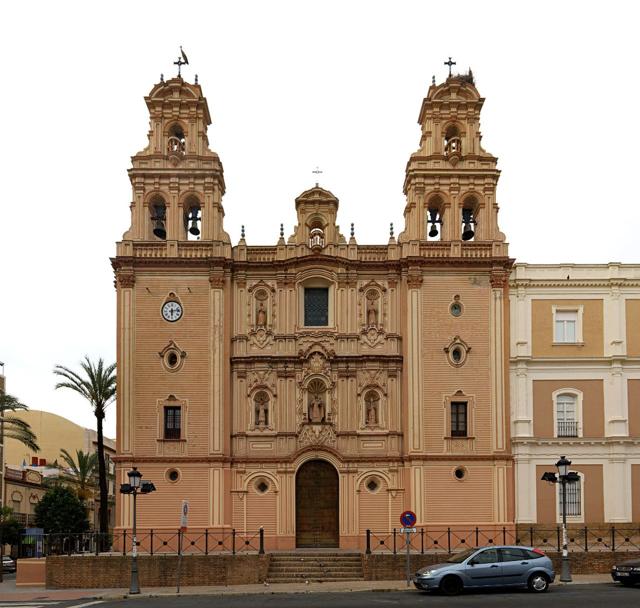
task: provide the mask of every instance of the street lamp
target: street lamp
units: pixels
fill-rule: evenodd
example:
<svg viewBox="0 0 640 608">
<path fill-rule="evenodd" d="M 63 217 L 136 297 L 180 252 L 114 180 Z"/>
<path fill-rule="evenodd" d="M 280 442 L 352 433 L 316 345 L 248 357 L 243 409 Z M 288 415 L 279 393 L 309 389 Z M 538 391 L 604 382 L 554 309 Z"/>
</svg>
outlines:
<svg viewBox="0 0 640 608">
<path fill-rule="evenodd" d="M 142 475 L 137 469 L 137 467 L 133 467 L 127 474 L 130 483 L 121 484 L 120 491 L 123 494 L 133 494 L 133 522 L 132 545 L 131 580 L 130 581 L 130 594 L 139 594 L 140 592 L 138 573 L 137 556 L 137 518 L 136 501 L 138 492 L 144 494 L 148 494 L 156 489 L 153 483 L 148 481 L 141 482 Z"/>
<path fill-rule="evenodd" d="M 560 582 L 572 582 L 568 555 L 566 517 L 566 485 L 579 480 L 579 476 L 577 473 L 568 471 L 572 462 L 562 455 L 556 464 L 558 475 L 553 472 L 545 472 L 542 476 L 541 480 L 553 483 L 561 483 L 562 513 L 562 557 Z"/>
</svg>

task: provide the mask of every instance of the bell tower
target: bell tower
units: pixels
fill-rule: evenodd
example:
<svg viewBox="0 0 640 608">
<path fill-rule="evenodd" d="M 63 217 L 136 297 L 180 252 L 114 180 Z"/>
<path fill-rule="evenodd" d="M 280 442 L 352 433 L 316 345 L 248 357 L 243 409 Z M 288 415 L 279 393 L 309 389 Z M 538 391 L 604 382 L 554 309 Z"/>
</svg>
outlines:
<svg viewBox="0 0 640 608">
<path fill-rule="evenodd" d="M 188 83 L 179 76 L 164 82 L 157 83 L 145 99 L 151 119 L 147 147 L 133 156 L 129 174 L 133 190 L 131 226 L 123 236 L 122 253 L 130 253 L 132 241 L 143 241 L 172 243 L 189 240 L 211 241 L 229 244 L 229 238 L 223 228 L 224 213 L 221 202 L 225 187 L 222 164 L 217 154 L 209 149 L 207 128 L 211 123 L 209 108 L 199 84 Z"/>
<path fill-rule="evenodd" d="M 407 200 L 405 211 L 405 230 L 400 236 L 400 242 L 423 241 L 440 241 L 459 244 L 466 241 L 495 243 L 493 255 L 507 256 L 507 248 L 504 235 L 500 232 L 497 219 L 498 211 L 495 195 L 500 172 L 497 168 L 497 159 L 481 147 L 480 114 L 484 101 L 476 88 L 472 72 L 466 74 L 449 76 L 444 83 L 436 85 L 434 81 L 422 103 L 418 121 L 421 127 L 420 147 L 407 162 L 404 190 Z M 455 256 L 458 246 L 451 249 Z"/>
</svg>

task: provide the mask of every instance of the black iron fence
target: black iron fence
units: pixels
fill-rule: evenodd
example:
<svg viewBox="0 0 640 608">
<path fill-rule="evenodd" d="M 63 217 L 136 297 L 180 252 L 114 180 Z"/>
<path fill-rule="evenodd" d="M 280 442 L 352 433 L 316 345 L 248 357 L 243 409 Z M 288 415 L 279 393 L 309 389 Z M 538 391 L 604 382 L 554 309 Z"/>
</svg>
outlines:
<svg viewBox="0 0 640 608">
<path fill-rule="evenodd" d="M 232 554 L 251 553 L 265 554 L 263 528 L 256 531 L 240 531 L 235 529 L 217 532 L 206 530 L 198 531 L 168 530 L 156 531 L 152 529 L 142 531 L 136 535 L 137 554 L 158 555 L 167 554 L 190 555 L 188 554 L 206 555 L 220 553 Z M 17 557 L 42 557 L 50 555 L 109 554 L 131 555 L 133 547 L 133 533 L 127 530 L 104 535 L 96 532 L 60 534 L 24 535 L 20 538 Z"/>
<path fill-rule="evenodd" d="M 562 551 L 562 526 L 546 528 L 533 527 L 527 528 L 519 528 L 506 527 L 485 529 L 477 527 L 464 530 L 450 527 L 435 530 L 423 528 L 416 528 L 414 533 L 408 535 L 399 528 L 387 531 L 366 530 L 365 553 L 406 553 L 408 540 L 410 552 L 423 553 L 452 553 L 476 547 L 491 545 L 525 545 L 558 552 Z M 574 552 L 605 551 L 640 551 L 640 527 L 632 528 L 601 527 L 591 528 L 585 526 L 568 529 L 568 550 Z"/>
<path fill-rule="evenodd" d="M 549 551 L 562 551 L 562 527 L 505 527 L 486 528 L 419 528 L 408 536 L 399 527 L 389 531 L 367 530 L 358 542 L 358 548 L 366 553 L 405 553 L 409 542 L 409 551 L 415 553 L 453 553 L 474 547 L 496 545 L 521 545 L 537 547 Z M 137 533 L 137 552 L 143 555 L 191 555 L 265 553 L 265 530 L 243 531 L 233 529 L 222 531 L 200 530 L 160 530 L 146 529 Z M 17 549 L 17 557 L 39 557 L 51 555 L 106 554 L 132 555 L 133 537 L 130 529 L 103 535 L 99 533 L 26 535 L 21 536 Z M 569 527 L 568 534 L 568 550 L 574 552 L 589 552 L 640 551 L 640 527 L 591 527 Z"/>
</svg>

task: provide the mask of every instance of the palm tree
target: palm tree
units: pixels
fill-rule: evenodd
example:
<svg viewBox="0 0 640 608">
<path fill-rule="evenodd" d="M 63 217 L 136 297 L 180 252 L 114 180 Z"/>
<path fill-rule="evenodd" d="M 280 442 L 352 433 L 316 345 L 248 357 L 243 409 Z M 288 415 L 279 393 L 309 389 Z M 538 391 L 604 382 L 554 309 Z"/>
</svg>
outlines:
<svg viewBox="0 0 640 608">
<path fill-rule="evenodd" d="M 75 460 L 67 450 L 61 449 L 61 456 L 71 474 L 71 476 L 77 485 L 77 494 L 82 500 L 86 500 L 91 494 L 91 488 L 95 486 L 95 479 L 98 467 L 98 458 L 96 452 L 90 453 L 85 453 L 81 450 L 76 450 L 76 458 Z"/>
<path fill-rule="evenodd" d="M 108 531 L 108 501 L 107 474 L 105 462 L 103 430 L 103 424 L 107 406 L 114 400 L 116 392 L 116 363 L 105 366 L 103 359 L 99 358 L 95 364 L 86 356 L 80 363 L 82 373 L 77 373 L 67 367 L 56 365 L 53 373 L 65 379 L 56 384 L 55 388 L 69 388 L 84 397 L 90 404 L 97 421 L 97 452 L 100 496 L 99 515 L 99 525 L 102 538 L 106 538 Z"/>
<path fill-rule="evenodd" d="M 20 442 L 27 447 L 36 452 L 40 449 L 38 445 L 36 436 L 28 423 L 16 416 L 6 415 L 20 411 L 24 411 L 28 410 L 28 406 L 20 402 L 18 398 L 0 391 L 0 444 L 2 444 L 4 439 L 14 439 Z"/>
</svg>

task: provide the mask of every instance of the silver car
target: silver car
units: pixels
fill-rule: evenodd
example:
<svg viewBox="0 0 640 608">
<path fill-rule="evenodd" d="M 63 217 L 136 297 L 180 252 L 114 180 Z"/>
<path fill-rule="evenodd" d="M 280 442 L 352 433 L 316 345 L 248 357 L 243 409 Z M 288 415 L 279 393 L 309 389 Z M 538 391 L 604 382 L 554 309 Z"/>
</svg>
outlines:
<svg viewBox="0 0 640 608">
<path fill-rule="evenodd" d="M 510 587 L 522 586 L 539 593 L 547 591 L 555 576 L 551 559 L 538 549 L 520 546 L 492 546 L 468 550 L 454 555 L 446 562 L 428 566 L 417 571 L 414 578 L 414 585 L 421 590 L 438 590 L 448 595 L 455 595 L 467 588 Z"/>
</svg>

